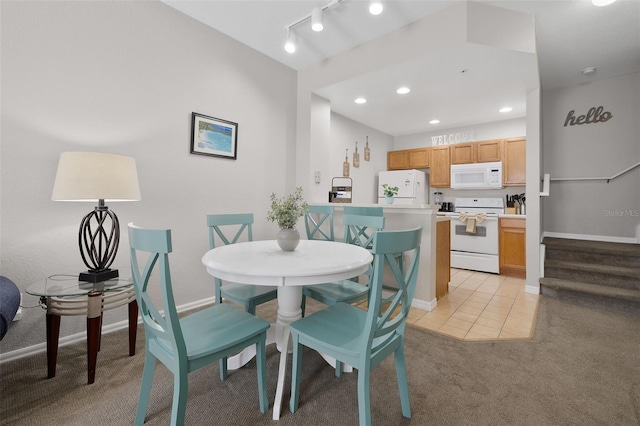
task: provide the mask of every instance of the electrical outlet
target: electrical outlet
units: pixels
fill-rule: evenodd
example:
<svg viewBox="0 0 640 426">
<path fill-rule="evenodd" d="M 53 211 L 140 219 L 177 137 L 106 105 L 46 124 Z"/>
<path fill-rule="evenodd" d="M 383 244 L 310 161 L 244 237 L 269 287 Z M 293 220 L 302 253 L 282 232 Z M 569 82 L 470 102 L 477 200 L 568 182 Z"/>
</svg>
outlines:
<svg viewBox="0 0 640 426">
<path fill-rule="evenodd" d="M 17 321 L 21 319 L 22 315 L 23 293 L 21 293 L 20 296 L 20 305 L 14 317 L 13 321 Z"/>
<path fill-rule="evenodd" d="M 321 175 L 320 171 L 315 171 L 315 183 L 319 184 L 321 181 Z"/>
</svg>

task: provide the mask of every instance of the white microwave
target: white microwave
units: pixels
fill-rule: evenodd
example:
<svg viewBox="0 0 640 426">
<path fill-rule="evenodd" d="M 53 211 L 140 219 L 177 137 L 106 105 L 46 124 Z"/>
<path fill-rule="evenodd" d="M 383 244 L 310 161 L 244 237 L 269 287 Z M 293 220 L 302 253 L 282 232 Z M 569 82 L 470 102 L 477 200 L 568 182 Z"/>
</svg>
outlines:
<svg viewBox="0 0 640 426">
<path fill-rule="evenodd" d="M 485 163 L 476 163 L 456 165 L 451 165 L 451 189 L 498 189 L 503 187 L 502 178 L 502 162 L 489 162 Z"/>
</svg>

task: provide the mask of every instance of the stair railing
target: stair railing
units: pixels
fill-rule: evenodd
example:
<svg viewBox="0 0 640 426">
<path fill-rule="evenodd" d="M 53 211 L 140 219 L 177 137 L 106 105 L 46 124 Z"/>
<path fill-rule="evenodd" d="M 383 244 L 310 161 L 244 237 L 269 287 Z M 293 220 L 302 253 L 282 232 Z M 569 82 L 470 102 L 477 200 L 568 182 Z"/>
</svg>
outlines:
<svg viewBox="0 0 640 426">
<path fill-rule="evenodd" d="M 638 167 L 640 167 L 640 162 L 637 163 L 610 177 L 591 177 L 569 178 L 551 178 L 550 181 L 589 181 L 604 180 L 608 183 L 613 180 Z"/>
</svg>

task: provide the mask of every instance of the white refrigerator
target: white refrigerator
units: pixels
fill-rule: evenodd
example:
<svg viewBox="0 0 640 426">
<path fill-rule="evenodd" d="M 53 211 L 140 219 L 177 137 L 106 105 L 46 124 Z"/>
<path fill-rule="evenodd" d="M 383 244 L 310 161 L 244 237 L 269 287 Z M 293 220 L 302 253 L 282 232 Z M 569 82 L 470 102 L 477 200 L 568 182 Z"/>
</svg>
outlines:
<svg viewBox="0 0 640 426">
<path fill-rule="evenodd" d="M 428 175 L 422 171 L 416 170 L 400 170 L 398 171 L 385 171 L 379 172 L 378 181 L 378 204 L 386 204 L 382 186 L 384 184 L 393 187 L 398 187 L 398 193 L 394 198 L 393 204 L 428 204 Z"/>
</svg>

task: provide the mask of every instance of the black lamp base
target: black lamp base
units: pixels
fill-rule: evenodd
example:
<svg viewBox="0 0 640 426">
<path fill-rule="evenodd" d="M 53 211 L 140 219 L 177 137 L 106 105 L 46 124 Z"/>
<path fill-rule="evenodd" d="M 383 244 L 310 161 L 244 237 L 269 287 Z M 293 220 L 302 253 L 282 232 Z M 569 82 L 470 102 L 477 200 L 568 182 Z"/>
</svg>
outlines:
<svg viewBox="0 0 640 426">
<path fill-rule="evenodd" d="M 94 283 L 102 282 L 110 279 L 119 277 L 118 269 L 106 269 L 99 271 L 88 271 L 80 273 L 79 277 L 79 281 L 89 282 Z"/>
</svg>

